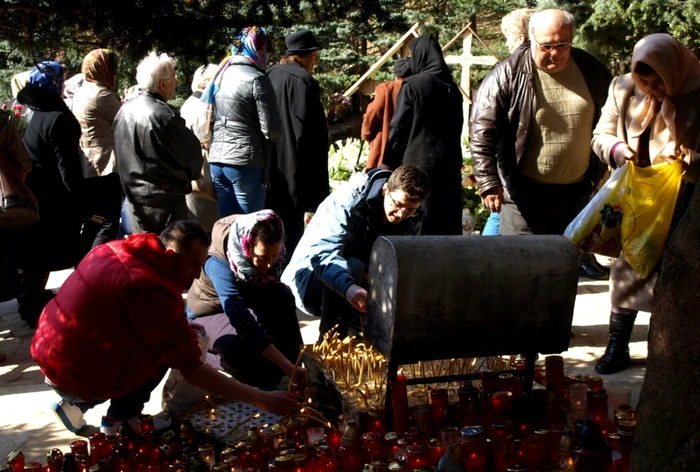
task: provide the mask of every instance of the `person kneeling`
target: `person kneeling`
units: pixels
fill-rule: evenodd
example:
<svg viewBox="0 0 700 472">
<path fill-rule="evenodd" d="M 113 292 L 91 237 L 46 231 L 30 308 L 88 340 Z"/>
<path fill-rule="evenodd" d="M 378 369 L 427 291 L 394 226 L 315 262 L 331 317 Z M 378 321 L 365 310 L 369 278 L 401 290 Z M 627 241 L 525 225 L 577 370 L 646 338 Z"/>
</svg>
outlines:
<svg viewBox="0 0 700 472">
<path fill-rule="evenodd" d="M 31 354 L 46 378 L 46 382 L 60 397 L 53 403 L 53 410 L 69 431 L 78 432 L 85 424 L 83 413 L 97 404 L 110 400 L 110 407 L 102 421 L 101 430 L 107 434 L 116 434 L 120 421 L 128 420 L 134 427 L 136 418 L 169 368 L 178 369 L 187 381 L 217 396 L 253 404 L 267 411 L 283 414 L 297 406 L 294 395 L 287 392 L 267 392 L 258 390 L 229 378 L 202 362 L 196 334 L 185 317 L 181 293 L 200 273 L 207 256 L 210 240 L 205 230 L 194 221 L 177 221 L 167 226 L 160 236 L 150 233 L 134 234 L 126 240 L 113 241 L 96 247 L 83 259 L 42 312 L 31 346 Z"/>
<path fill-rule="evenodd" d="M 405 164 L 392 171 L 375 169 L 366 174 L 360 173 L 354 175 L 349 182 L 334 192 L 322 202 L 310 223 L 282 276 L 282 281 L 292 288 L 298 308 L 313 315 L 321 316 L 319 331 L 321 336 L 338 324 L 337 330 L 342 339 L 348 334 L 356 335 L 362 331 L 360 313 L 366 312 L 367 292 L 363 286 L 372 247 L 376 239 L 380 236 L 420 234 L 422 220 L 425 213 L 422 204 L 431 192 L 428 174 L 417 166 Z"/>
<path fill-rule="evenodd" d="M 212 245 L 201 276 L 192 284 L 187 297 L 188 317 L 204 328 L 214 341 L 206 361 L 227 371 L 240 381 L 261 388 L 275 388 L 285 374 L 291 376 L 302 342 L 293 296 L 289 288 L 278 281 L 285 255 L 283 222 L 272 210 L 262 210 L 255 213 L 225 217 L 215 223 L 212 234 Z M 298 368 L 296 373 L 306 375 L 306 369 Z"/>
</svg>

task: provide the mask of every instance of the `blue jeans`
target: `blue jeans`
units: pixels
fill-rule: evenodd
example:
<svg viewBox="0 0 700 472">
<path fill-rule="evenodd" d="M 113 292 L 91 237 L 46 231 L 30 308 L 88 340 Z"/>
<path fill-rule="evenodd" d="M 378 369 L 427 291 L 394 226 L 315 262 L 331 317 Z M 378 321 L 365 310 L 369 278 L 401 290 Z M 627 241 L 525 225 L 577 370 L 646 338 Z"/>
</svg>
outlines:
<svg viewBox="0 0 700 472">
<path fill-rule="evenodd" d="M 236 214 L 248 214 L 264 209 L 265 204 L 266 190 L 263 186 L 264 180 L 264 170 L 260 168 L 249 168 L 216 163 L 211 163 L 210 167 L 212 180 L 215 190 L 220 218 Z"/>
<path fill-rule="evenodd" d="M 500 213 L 492 212 L 489 216 L 483 229 L 481 234 L 484 236 L 494 236 L 500 234 Z"/>
</svg>

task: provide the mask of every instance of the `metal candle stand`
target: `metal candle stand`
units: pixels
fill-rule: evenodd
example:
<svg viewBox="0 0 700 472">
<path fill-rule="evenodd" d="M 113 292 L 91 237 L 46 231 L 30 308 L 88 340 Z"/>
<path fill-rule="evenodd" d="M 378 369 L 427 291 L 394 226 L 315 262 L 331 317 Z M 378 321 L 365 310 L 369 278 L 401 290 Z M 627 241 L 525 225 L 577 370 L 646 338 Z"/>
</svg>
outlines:
<svg viewBox="0 0 700 472">
<path fill-rule="evenodd" d="M 568 349 L 578 282 L 579 255 L 569 240 L 561 236 L 510 236 L 488 237 L 462 236 L 379 237 L 372 248 L 369 272 L 370 289 L 364 325 L 365 341 L 386 357 L 389 363 L 386 408 L 389 424 L 393 424 L 390 388 L 400 365 L 432 360 L 525 354 L 526 370 L 502 371 L 524 376 L 525 391 L 531 392 L 537 353 L 558 354 Z M 471 373 L 407 379 L 406 385 L 472 380 L 480 377 L 480 373 Z"/>
</svg>

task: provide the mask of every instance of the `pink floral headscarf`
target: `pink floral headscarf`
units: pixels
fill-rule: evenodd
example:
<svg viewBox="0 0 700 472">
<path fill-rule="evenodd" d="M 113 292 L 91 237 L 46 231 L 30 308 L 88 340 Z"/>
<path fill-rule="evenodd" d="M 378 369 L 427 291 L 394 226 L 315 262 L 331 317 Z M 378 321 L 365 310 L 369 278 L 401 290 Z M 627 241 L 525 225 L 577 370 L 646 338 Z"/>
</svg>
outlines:
<svg viewBox="0 0 700 472">
<path fill-rule="evenodd" d="M 254 226 L 259 222 L 280 217 L 271 210 L 262 210 L 257 212 L 240 216 L 232 223 L 228 238 L 227 255 L 231 269 L 238 280 L 254 284 L 265 284 L 277 280 L 282 272 L 283 263 L 286 258 L 286 254 L 284 244 L 282 245 L 280 255 L 277 261 L 267 273 L 261 274 L 253 267 L 252 263 L 254 242 L 252 232 Z"/>
</svg>

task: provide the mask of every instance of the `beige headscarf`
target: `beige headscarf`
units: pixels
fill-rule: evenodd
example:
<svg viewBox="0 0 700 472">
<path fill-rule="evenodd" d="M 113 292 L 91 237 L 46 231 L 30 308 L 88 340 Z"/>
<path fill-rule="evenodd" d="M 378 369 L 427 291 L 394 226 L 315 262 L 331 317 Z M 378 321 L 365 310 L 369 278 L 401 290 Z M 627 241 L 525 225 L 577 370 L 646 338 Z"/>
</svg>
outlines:
<svg viewBox="0 0 700 472">
<path fill-rule="evenodd" d="M 638 90 L 646 95 L 634 111 L 629 129 L 629 135 L 636 137 L 640 136 L 653 121 L 653 131 L 654 141 L 666 143 L 662 149 L 650 149 L 650 156 L 652 160 L 663 151 L 670 152 L 676 147 L 676 110 L 670 98 L 700 89 L 700 63 L 688 48 L 668 34 L 652 34 L 642 39 L 635 45 L 632 58 L 632 78 Z M 637 62 L 642 62 L 652 67 L 664 82 L 666 93 L 655 121 L 656 111 L 658 107 L 658 99 L 647 91 L 635 72 Z"/>
</svg>

